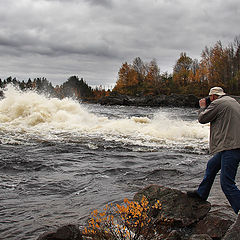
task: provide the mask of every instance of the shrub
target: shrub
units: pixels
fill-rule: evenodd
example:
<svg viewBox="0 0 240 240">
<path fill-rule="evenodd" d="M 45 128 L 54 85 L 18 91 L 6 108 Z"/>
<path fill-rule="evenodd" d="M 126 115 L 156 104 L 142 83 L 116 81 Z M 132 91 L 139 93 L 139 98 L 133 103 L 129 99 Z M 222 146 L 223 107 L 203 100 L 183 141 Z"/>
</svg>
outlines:
<svg viewBox="0 0 240 240">
<path fill-rule="evenodd" d="M 88 226 L 84 229 L 83 233 L 83 237 L 86 239 L 104 240 L 102 239 L 111 240 L 120 240 L 124 239 L 129 240 L 140 240 L 144 239 L 144 240 L 157 238 L 160 234 L 156 232 L 156 218 L 153 217 L 154 214 L 156 217 L 156 211 L 158 216 L 161 211 L 161 204 L 158 199 L 152 207 L 144 196 L 140 202 L 130 201 L 128 199 L 124 199 L 124 204 L 122 205 L 116 204 L 116 206 L 110 205 L 106 205 L 102 212 L 95 210 L 91 213 L 91 217 L 88 222 Z M 157 224 L 162 223 L 168 223 L 172 220 L 166 219 L 161 215 L 157 219 Z"/>
</svg>

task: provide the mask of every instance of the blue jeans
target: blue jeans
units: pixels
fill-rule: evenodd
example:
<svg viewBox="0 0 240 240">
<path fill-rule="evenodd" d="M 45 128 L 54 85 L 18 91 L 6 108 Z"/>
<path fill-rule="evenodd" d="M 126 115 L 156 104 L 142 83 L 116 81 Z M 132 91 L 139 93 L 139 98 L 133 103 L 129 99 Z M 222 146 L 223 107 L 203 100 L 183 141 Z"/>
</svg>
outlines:
<svg viewBox="0 0 240 240">
<path fill-rule="evenodd" d="M 198 188 L 197 192 L 201 197 L 202 199 L 207 200 L 208 197 L 215 178 L 220 169 L 221 169 L 220 179 L 221 187 L 223 191 L 234 211 L 237 214 L 240 209 L 240 191 L 237 187 L 235 182 L 235 178 L 237 173 L 238 166 L 240 161 L 240 149 L 234 149 L 232 150 L 228 150 L 220 152 L 216 154 L 208 161 L 206 170 L 205 175 L 201 183 Z"/>
</svg>

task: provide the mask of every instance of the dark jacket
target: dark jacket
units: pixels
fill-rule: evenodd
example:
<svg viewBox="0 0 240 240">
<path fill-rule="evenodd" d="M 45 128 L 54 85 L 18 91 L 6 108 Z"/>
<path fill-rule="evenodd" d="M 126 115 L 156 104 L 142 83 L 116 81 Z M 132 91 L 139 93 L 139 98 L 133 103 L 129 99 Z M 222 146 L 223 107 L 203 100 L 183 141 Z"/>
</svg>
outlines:
<svg viewBox="0 0 240 240">
<path fill-rule="evenodd" d="M 210 153 L 214 154 L 221 151 L 233 149 L 240 148 L 240 104 L 234 99 L 230 97 L 225 95 L 226 96 L 221 96 L 217 99 L 212 102 L 206 109 L 200 109 L 198 117 L 199 122 L 203 124 L 210 122 Z"/>
</svg>

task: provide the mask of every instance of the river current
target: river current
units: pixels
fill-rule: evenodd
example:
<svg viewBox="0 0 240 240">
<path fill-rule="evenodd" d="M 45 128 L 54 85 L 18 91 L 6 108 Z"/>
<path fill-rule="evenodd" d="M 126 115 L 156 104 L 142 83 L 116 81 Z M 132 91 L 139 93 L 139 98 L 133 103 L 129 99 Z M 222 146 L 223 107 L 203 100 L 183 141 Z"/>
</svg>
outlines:
<svg viewBox="0 0 240 240">
<path fill-rule="evenodd" d="M 84 225 L 92 210 L 103 208 L 106 203 L 121 203 L 124 198 L 132 199 L 135 193 L 141 188 L 150 184 L 157 184 L 182 190 L 195 189 L 203 176 L 208 157 L 208 143 L 209 125 L 200 125 L 197 120 L 197 109 L 183 108 L 160 108 L 121 106 L 105 106 L 80 103 L 71 99 L 62 99 L 50 98 L 32 91 L 22 93 L 10 86 L 4 93 L 4 97 L 0 102 L 0 239 L 17 240 L 36 239 L 43 232 L 68 223 L 75 223 Z M 209 200 L 212 204 L 229 205 L 221 191 L 217 179 L 210 196 Z"/>
</svg>

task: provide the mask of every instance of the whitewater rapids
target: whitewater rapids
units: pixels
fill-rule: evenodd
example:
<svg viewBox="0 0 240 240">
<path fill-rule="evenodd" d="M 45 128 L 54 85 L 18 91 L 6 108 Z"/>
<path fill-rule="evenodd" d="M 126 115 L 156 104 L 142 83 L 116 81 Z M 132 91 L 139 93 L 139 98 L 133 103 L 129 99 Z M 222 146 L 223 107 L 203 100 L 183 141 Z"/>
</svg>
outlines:
<svg viewBox="0 0 240 240">
<path fill-rule="evenodd" d="M 128 144 L 156 148 L 174 146 L 196 149 L 202 146 L 206 146 L 208 139 L 209 126 L 199 124 L 196 119 L 191 121 L 173 117 L 170 113 L 155 109 L 155 113 L 150 116 L 116 116 L 112 117 L 99 115 L 97 113 L 93 113 L 89 107 L 73 99 L 67 98 L 61 100 L 56 98 L 50 98 L 44 95 L 41 95 L 33 91 L 22 92 L 9 86 L 4 92 L 4 97 L 0 102 L 0 131 L 2 144 L 33 144 L 40 141 L 83 142 L 83 138 L 100 138 L 104 141 L 112 141 L 124 144 Z M 97 148 L 97 144 L 90 145 Z"/>
</svg>

